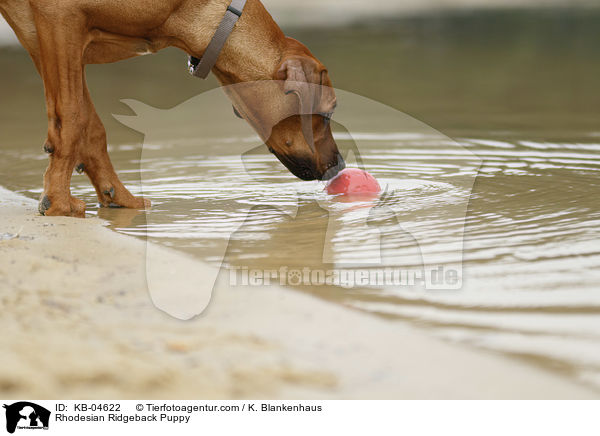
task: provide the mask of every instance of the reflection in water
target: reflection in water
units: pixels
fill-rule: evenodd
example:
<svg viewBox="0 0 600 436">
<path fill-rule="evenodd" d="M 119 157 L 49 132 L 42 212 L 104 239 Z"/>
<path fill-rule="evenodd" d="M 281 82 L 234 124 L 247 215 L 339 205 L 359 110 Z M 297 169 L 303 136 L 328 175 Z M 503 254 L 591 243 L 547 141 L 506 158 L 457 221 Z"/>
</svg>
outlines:
<svg viewBox="0 0 600 436">
<path fill-rule="evenodd" d="M 439 336 L 522 357 L 600 386 L 600 147 L 597 39 L 599 13 L 549 13 L 491 14 L 407 20 L 401 25 L 340 29 L 322 38 L 296 31 L 328 65 L 337 87 L 359 92 L 411 113 L 458 139 L 464 149 L 408 129 L 380 132 L 369 113 L 361 113 L 366 128 L 350 134 L 338 127 L 336 137 L 345 154 L 360 140 L 362 165 L 387 188 L 390 203 L 371 200 L 349 204 L 324 195 L 320 182 L 299 183 L 262 147 L 251 150 L 241 162 L 238 145 L 254 139 L 241 136 L 211 137 L 211 125 L 194 146 L 179 140 L 182 132 L 164 127 L 174 140 L 157 145 L 156 159 L 146 161 L 143 190 L 154 202 L 149 217 L 134 211 L 94 209 L 94 192 L 84 176 L 73 176 L 73 193 L 88 201 L 88 211 L 109 220 L 113 229 L 126 234 L 151 238 L 212 262 L 215 247 L 227 246 L 226 265 L 272 270 L 282 266 L 319 269 L 349 265 L 365 265 L 364 260 L 380 254 L 383 265 L 418 265 L 424 248 L 443 264 L 451 262 L 452 244 L 462 225 L 454 210 L 469 199 L 464 250 L 464 285 L 461 291 L 427 291 L 416 286 L 349 289 L 331 286 L 296 286 L 301 290 L 326 299 L 394 319 L 402 319 L 424 326 Z M 171 107 L 198 93 L 205 84 L 189 79 L 181 69 L 182 54 L 168 51 L 158 56 L 90 69 L 90 83 L 112 139 L 111 153 L 121 175 L 134 192 L 139 181 L 140 136 L 110 120 L 110 113 L 126 111 L 117 100 L 129 96 L 160 107 Z M 14 104 L 0 107 L 1 148 L 0 184 L 37 198 L 47 157 L 40 151 L 45 127 L 41 85 L 26 56 L 18 50 L 0 50 L 0 85 L 0 92 Z M 472 192 L 464 190 L 461 178 L 472 174 L 474 166 L 469 151 L 484 161 Z M 221 235 L 234 233 L 230 242 Z"/>
<path fill-rule="evenodd" d="M 146 224 L 145 216 L 145 212 L 141 210 L 122 208 L 99 208 L 97 211 L 97 216 L 102 219 L 106 220 L 108 223 L 108 227 L 114 230 L 142 225 Z"/>
</svg>

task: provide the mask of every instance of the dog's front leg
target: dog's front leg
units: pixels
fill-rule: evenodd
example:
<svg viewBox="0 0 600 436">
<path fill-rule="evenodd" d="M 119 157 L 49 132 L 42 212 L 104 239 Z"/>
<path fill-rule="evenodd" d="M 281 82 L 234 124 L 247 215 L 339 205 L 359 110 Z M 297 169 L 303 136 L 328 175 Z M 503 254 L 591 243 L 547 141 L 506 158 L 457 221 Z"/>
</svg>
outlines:
<svg viewBox="0 0 600 436">
<path fill-rule="evenodd" d="M 100 204 L 105 207 L 114 206 L 140 209 L 150 207 L 150 201 L 142 198 L 133 196 L 125 187 L 120 180 L 114 169 L 108 154 L 106 132 L 101 120 L 94 107 L 84 79 L 84 99 L 82 104 L 89 114 L 89 123 L 87 127 L 85 140 L 78 150 L 77 167 L 87 174 L 95 188 Z"/>
<path fill-rule="evenodd" d="M 44 148 L 49 154 L 49 165 L 44 175 L 44 191 L 41 198 L 39 209 L 41 214 L 83 217 L 85 213 L 85 203 L 71 196 L 70 191 L 70 184 L 72 172 L 76 164 L 78 149 L 85 137 L 85 133 L 90 119 L 89 109 L 83 104 L 84 96 L 82 56 L 84 44 L 84 18 L 66 10 L 49 5 L 42 10 L 33 9 L 39 42 L 39 56 L 42 78 L 44 82 L 48 119 L 48 136 Z"/>
</svg>

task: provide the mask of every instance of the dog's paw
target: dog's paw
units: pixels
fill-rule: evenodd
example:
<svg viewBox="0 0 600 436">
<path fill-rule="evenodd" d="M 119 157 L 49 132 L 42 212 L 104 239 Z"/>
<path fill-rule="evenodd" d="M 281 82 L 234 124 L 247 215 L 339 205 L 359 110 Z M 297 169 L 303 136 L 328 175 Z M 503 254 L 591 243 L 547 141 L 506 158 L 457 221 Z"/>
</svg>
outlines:
<svg viewBox="0 0 600 436">
<path fill-rule="evenodd" d="M 39 213 L 44 216 L 65 216 L 81 218 L 85 218 L 85 202 L 72 196 L 66 201 L 55 200 L 53 201 L 48 194 L 43 194 L 40 201 L 38 208 Z"/>
<path fill-rule="evenodd" d="M 108 186 L 101 189 L 98 196 L 101 207 L 120 208 L 142 209 L 146 209 L 150 208 L 151 204 L 150 200 L 140 197 L 133 196 L 123 185 L 117 186 L 117 190 L 113 186 Z"/>
</svg>

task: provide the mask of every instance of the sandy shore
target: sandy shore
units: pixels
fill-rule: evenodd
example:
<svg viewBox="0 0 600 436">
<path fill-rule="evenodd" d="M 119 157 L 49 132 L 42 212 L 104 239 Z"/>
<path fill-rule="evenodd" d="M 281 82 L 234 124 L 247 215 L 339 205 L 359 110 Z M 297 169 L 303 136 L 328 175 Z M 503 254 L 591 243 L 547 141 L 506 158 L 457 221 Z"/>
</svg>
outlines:
<svg viewBox="0 0 600 436">
<path fill-rule="evenodd" d="M 221 279 L 207 312 L 192 321 L 175 320 L 152 306 L 145 284 L 145 242 L 109 231 L 100 220 L 38 217 L 35 202 L 0 188 L 0 299 L 2 307 L 1 330 L 0 397 L 37 399 L 64 398 L 327 398 L 599 398 L 599 393 L 518 361 L 440 341 L 410 327 L 356 312 L 284 288 L 232 289 Z M 165 268 L 175 262 L 197 262 L 178 252 L 160 248 Z M 198 262 L 198 271 L 206 267 Z"/>
</svg>

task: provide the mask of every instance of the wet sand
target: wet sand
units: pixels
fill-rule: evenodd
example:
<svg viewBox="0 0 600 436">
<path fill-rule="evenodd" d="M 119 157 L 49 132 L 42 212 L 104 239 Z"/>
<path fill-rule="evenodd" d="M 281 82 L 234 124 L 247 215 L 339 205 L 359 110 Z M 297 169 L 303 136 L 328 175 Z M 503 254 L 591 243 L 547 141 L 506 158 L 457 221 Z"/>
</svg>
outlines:
<svg viewBox="0 0 600 436">
<path fill-rule="evenodd" d="M 598 398 L 600 394 L 553 374 L 502 356 L 441 342 L 412 327 L 371 316 L 281 288 L 231 289 L 221 277 L 208 310 L 200 317 L 186 322 L 173 319 L 152 306 L 145 284 L 145 241 L 111 232 L 99 218 L 78 219 L 38 217 L 34 201 L 0 188 L 0 300 L 2 304 L 1 335 L 0 397 L 21 398 L 281 398 Z M 175 262 L 196 262 L 199 273 L 207 266 L 178 252 L 159 247 L 165 271 Z"/>
</svg>

